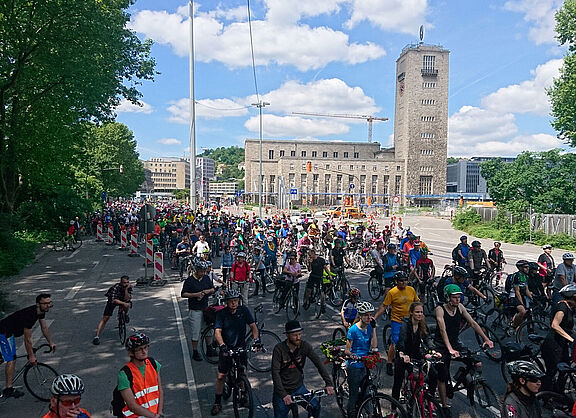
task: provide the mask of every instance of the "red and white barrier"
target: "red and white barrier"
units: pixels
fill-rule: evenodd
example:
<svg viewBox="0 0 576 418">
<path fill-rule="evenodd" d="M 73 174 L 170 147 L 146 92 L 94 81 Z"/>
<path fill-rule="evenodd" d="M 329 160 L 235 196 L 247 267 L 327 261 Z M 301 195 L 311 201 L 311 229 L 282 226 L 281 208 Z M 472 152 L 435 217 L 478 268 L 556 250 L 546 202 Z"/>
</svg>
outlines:
<svg viewBox="0 0 576 418">
<path fill-rule="evenodd" d="M 153 263 L 154 254 L 153 251 L 153 244 L 151 238 L 147 238 L 146 243 L 146 262 L 148 265 L 152 265 Z"/>
<path fill-rule="evenodd" d="M 114 238 L 113 232 L 113 228 L 111 224 L 108 225 L 107 238 L 107 243 L 108 245 L 112 245 Z"/>
<path fill-rule="evenodd" d="M 121 230 L 121 249 L 124 250 L 126 249 L 128 245 L 127 244 L 127 231 L 125 230 Z"/>
<path fill-rule="evenodd" d="M 162 280 L 164 276 L 163 261 L 163 253 L 161 252 L 155 252 L 154 255 L 154 280 L 157 281 Z"/>
<path fill-rule="evenodd" d="M 137 234 L 131 234 L 131 239 L 130 256 L 137 256 L 138 243 L 137 240 Z"/>
<path fill-rule="evenodd" d="M 103 241 L 103 237 L 102 222 L 98 222 L 97 227 L 97 237 L 96 241 L 101 242 Z"/>
</svg>

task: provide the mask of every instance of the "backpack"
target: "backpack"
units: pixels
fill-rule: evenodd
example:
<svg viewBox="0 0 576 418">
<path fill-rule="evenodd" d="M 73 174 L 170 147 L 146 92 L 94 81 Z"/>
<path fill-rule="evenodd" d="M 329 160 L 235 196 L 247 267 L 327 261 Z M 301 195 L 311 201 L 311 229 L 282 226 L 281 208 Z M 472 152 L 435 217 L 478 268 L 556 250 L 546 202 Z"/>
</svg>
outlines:
<svg viewBox="0 0 576 418">
<path fill-rule="evenodd" d="M 508 294 L 512 289 L 512 284 L 514 280 L 516 277 L 517 273 L 512 273 L 514 274 L 511 274 L 506 277 L 504 289 Z"/>
<path fill-rule="evenodd" d="M 123 413 L 123 409 L 126 405 L 126 404 L 119 390 L 117 384 L 113 391 L 111 404 L 112 412 L 113 416 L 118 417 L 124 417 Z M 133 377 L 132 373 L 130 369 L 127 365 L 124 365 L 121 370 L 125 372 L 130 384 L 130 388 L 132 389 L 133 381 Z M 154 369 L 157 370 L 157 363 L 152 357 L 148 357 Z"/>
<path fill-rule="evenodd" d="M 447 279 L 447 277 L 441 277 L 437 285 L 437 290 L 438 298 L 440 302 L 445 302 L 444 291 L 445 283 Z"/>
<path fill-rule="evenodd" d="M 457 262 L 460 261 L 460 257 L 459 253 L 458 253 L 461 248 L 461 244 L 459 244 L 452 250 L 451 257 L 452 255 L 452 260 Z"/>
</svg>

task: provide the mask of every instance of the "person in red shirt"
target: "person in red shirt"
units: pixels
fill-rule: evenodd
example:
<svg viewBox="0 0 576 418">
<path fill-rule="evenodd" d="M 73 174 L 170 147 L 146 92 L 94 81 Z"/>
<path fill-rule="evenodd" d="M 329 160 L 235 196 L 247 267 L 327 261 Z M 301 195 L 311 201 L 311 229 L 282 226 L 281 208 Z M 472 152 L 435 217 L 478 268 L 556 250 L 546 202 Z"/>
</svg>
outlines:
<svg viewBox="0 0 576 418">
<path fill-rule="evenodd" d="M 416 261 L 415 268 L 415 272 L 418 283 L 417 289 L 421 303 L 425 303 L 425 290 L 428 280 L 434 280 L 435 274 L 435 267 L 433 262 L 428 256 L 429 252 L 427 248 L 420 248 L 421 257 Z"/>
<path fill-rule="evenodd" d="M 51 396 L 50 400 L 49 411 L 43 418 L 90 418 L 90 414 L 86 410 L 79 407 L 81 400 L 81 396 L 85 390 L 84 384 L 80 378 L 73 374 L 63 374 L 56 377 L 53 382 L 51 388 Z"/>
<path fill-rule="evenodd" d="M 230 284 L 234 283 L 234 287 L 238 290 L 242 297 L 243 304 L 248 304 L 248 292 L 249 288 L 248 283 L 253 281 L 251 272 L 249 264 L 246 261 L 246 254 L 243 252 L 238 252 L 236 260 L 233 264 L 230 271 Z"/>
</svg>

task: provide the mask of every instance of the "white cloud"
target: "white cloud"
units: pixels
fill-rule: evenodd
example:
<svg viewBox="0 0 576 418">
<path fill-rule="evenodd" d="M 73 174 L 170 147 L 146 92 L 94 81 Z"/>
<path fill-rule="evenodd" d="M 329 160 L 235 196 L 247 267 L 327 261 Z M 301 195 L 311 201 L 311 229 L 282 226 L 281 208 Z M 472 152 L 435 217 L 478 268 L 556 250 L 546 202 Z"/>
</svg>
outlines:
<svg viewBox="0 0 576 418">
<path fill-rule="evenodd" d="M 138 104 L 134 104 L 126 99 L 122 99 L 120 103 L 115 110 L 116 113 L 140 113 L 149 114 L 153 112 L 153 107 L 149 104 L 143 101 L 138 101 Z"/>
<path fill-rule="evenodd" d="M 556 24 L 555 19 L 555 13 L 563 4 L 564 0 L 508 0 L 503 7 L 507 10 L 522 13 L 524 14 L 524 20 L 529 23 L 531 27 L 529 31 L 529 38 L 538 45 L 545 43 L 552 43 L 556 42 L 554 29 Z"/>
<path fill-rule="evenodd" d="M 352 0 L 353 6 L 352 15 L 346 26 L 353 27 L 365 20 L 378 27 L 384 30 L 412 34 L 417 34 L 419 30 L 420 25 L 425 24 L 425 17 L 427 13 L 428 0 Z M 425 26 L 431 27 L 430 23 Z"/>
<path fill-rule="evenodd" d="M 246 115 L 249 113 L 246 105 L 237 101 L 229 99 L 203 99 L 196 101 L 195 111 L 197 118 L 212 119 L 217 119 L 227 117 L 234 117 Z M 170 114 L 168 121 L 183 124 L 188 124 L 190 112 L 189 105 L 190 102 L 188 98 L 184 98 L 170 102 L 170 106 L 167 109 Z"/>
<path fill-rule="evenodd" d="M 346 33 L 323 26 L 312 27 L 294 22 L 304 15 L 314 15 L 338 10 L 338 1 L 319 0 L 310 5 L 301 5 L 297 2 L 270 1 L 266 20 L 253 20 L 252 24 L 255 48 L 255 60 L 257 65 L 292 65 L 302 71 L 321 68 L 332 62 L 342 62 L 350 64 L 356 64 L 380 58 L 386 54 L 383 48 L 371 42 L 362 43 L 350 42 L 349 37 Z M 219 61 L 231 68 L 251 66 L 248 22 L 243 21 L 226 24 L 217 19 L 224 11 L 219 12 L 197 13 L 194 20 L 195 30 L 195 58 L 203 62 Z M 189 49 L 189 21 L 182 7 L 178 13 L 145 10 L 133 15 L 130 27 L 161 44 L 170 46 L 178 56 L 187 56 Z M 238 16 L 239 12 L 235 11 L 226 18 Z M 295 9 L 285 7 L 287 2 Z M 284 23 L 279 31 L 279 21 Z M 315 4 L 324 6 L 319 9 Z"/>
<path fill-rule="evenodd" d="M 157 141 L 157 142 L 164 145 L 181 145 L 182 141 L 175 138 L 162 138 Z"/>
<path fill-rule="evenodd" d="M 284 117 L 268 114 L 264 114 L 262 123 L 263 129 L 263 136 L 270 137 L 311 137 L 333 135 L 342 135 L 349 132 L 349 126 L 332 120 L 312 120 L 291 116 L 284 116 Z M 250 118 L 244 125 L 250 132 L 259 132 L 259 117 L 255 116 Z"/>
<path fill-rule="evenodd" d="M 491 110 L 499 112 L 528 113 L 539 115 L 548 115 L 550 112 L 550 104 L 546 89 L 552 85 L 553 79 L 559 76 L 559 69 L 564 61 L 561 59 L 553 59 L 544 64 L 540 65 L 532 72 L 534 78 L 520 83 L 501 88 L 495 92 L 483 98 L 482 105 Z"/>
</svg>

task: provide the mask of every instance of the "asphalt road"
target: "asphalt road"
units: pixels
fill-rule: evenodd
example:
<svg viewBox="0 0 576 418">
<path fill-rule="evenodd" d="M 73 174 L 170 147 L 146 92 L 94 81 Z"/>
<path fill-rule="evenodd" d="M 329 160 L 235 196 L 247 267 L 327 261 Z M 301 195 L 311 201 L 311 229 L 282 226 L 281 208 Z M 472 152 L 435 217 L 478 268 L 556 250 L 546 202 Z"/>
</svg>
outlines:
<svg viewBox="0 0 576 418">
<path fill-rule="evenodd" d="M 101 345 L 94 347 L 91 343 L 106 300 L 104 293 L 123 274 L 128 274 L 133 280 L 144 274 L 143 259 L 128 257 L 126 252 L 92 240 L 85 241 L 81 249 L 73 253 L 42 251 L 36 261 L 11 282 L 13 287 L 11 298 L 17 309 L 34 304 L 34 296 L 41 292 L 51 292 L 54 306 L 46 317 L 57 348 L 56 354 L 40 354 L 39 360 L 53 366 L 61 373 L 76 373 L 82 377 L 87 389 L 81 405 L 97 417 L 110 417 L 109 406 L 118 371 L 128 360 L 127 354 L 118 340 L 113 317 L 101 336 Z M 165 391 L 165 415 L 169 417 L 207 417 L 213 402 L 216 367 L 205 362 L 196 362 L 190 359 L 191 346 L 188 342 L 187 305 L 179 296 L 182 285 L 171 271 L 167 270 L 168 285 L 161 288 L 136 287 L 133 294 L 134 303 L 129 326 L 132 331 L 143 331 L 152 338 L 150 354 L 162 364 L 162 378 Z M 453 230 L 449 221 L 432 217 L 411 216 L 404 218 L 404 224 L 420 235 L 432 251 L 438 275 L 449 261 L 452 248 L 457 244 L 461 232 Z M 339 321 L 335 310 L 330 309 L 320 320 L 313 319 L 312 314 L 303 311 L 299 318 L 304 328 L 304 338 L 316 347 L 330 338 Z M 48 407 L 27 393 L 23 398 L 0 401 L 0 417 L 43 417 Z M 249 375 L 258 403 L 256 417 L 273 417 L 271 405 L 272 387 L 270 374 L 250 371 Z M 271 312 L 271 296 L 253 298 L 248 306 L 263 302 L 265 328 L 273 331 L 283 338 L 283 326 L 286 319 L 283 313 L 276 315 Z M 505 270 L 513 273 L 515 261 L 521 258 L 535 260 L 540 253 L 540 248 L 527 244 L 519 246 L 504 244 L 502 248 L 510 265 Z M 486 359 L 483 363 L 484 376 L 499 395 L 505 391 L 499 365 Z M 453 416 L 467 417 L 469 407 L 463 394 L 456 394 L 453 402 Z M 305 380 L 309 388 L 320 388 L 324 385 L 313 367 L 308 363 Z M 349 280 L 367 296 L 366 284 L 369 272 L 357 274 L 348 273 Z M 323 400 L 324 416 L 340 416 L 333 397 Z M 478 347 L 471 331 L 466 331 L 462 336 L 464 343 L 474 350 Z M 221 416 L 232 416 L 231 405 L 225 402 Z M 36 328 L 33 339 L 40 344 L 43 340 L 40 330 Z M 391 388 L 392 378 L 384 376 L 385 387 Z M 481 240 L 486 251 L 493 245 L 491 241 Z M 555 250 L 553 254 L 558 261 L 563 252 Z M 20 354 L 24 352 L 21 338 L 18 342 Z M 24 385 L 21 379 L 15 385 Z M 486 416 L 494 416 L 487 411 Z"/>
</svg>

